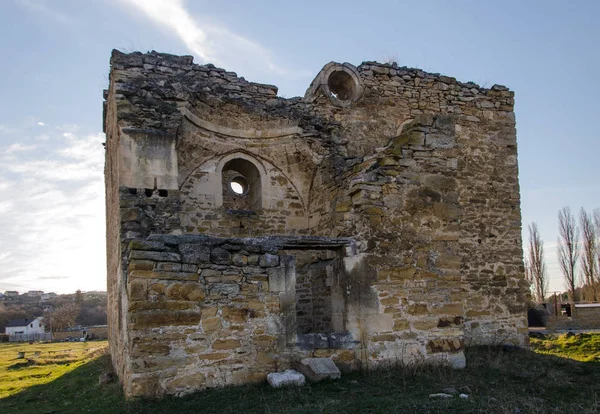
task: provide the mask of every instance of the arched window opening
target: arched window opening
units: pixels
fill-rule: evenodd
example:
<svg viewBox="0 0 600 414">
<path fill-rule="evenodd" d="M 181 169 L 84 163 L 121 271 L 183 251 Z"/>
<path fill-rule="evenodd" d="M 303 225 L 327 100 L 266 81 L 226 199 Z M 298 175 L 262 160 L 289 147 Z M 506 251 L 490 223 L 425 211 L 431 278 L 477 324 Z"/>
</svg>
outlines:
<svg viewBox="0 0 600 414">
<path fill-rule="evenodd" d="M 355 82 L 351 75 L 350 75 L 344 71 L 335 71 L 328 77 L 328 83 L 329 89 L 333 97 L 337 98 L 341 101 L 347 101 L 353 98 L 356 88 Z"/>
<path fill-rule="evenodd" d="M 248 192 L 249 188 L 249 187 L 248 183 L 244 176 L 240 175 L 237 175 L 230 179 L 229 183 L 230 189 L 234 192 L 236 196 L 243 196 Z"/>
<path fill-rule="evenodd" d="M 262 206 L 262 196 L 261 179 L 259 171 L 253 163 L 244 159 L 237 158 L 227 162 L 224 166 L 222 172 L 223 198 L 223 207 L 234 210 L 248 210 L 253 211 L 260 210 Z"/>
</svg>

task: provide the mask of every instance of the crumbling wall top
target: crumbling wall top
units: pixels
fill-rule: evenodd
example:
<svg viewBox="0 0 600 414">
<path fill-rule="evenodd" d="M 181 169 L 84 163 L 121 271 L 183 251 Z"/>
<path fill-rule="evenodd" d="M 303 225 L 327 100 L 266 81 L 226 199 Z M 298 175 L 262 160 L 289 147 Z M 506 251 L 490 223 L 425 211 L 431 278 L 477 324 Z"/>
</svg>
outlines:
<svg viewBox="0 0 600 414">
<path fill-rule="evenodd" d="M 428 101 L 443 101 L 438 110 L 444 113 L 443 106 L 476 104 L 478 100 L 493 101 L 500 97 L 500 104 L 493 103 L 489 107 L 512 112 L 512 105 L 506 105 L 506 99 L 515 95 L 503 85 L 493 85 L 489 90 L 471 82 L 460 82 L 454 78 L 413 68 L 401 67 L 394 63 L 382 63 L 367 61 L 356 67 L 348 63 L 331 62 L 325 65 L 312 82 L 304 97 L 285 98 L 277 96 L 278 88 L 273 85 L 250 82 L 234 73 L 210 64 L 193 64 L 193 56 L 176 56 L 153 51 L 148 53 L 135 52 L 127 54 L 113 49 L 111 60 L 111 83 L 114 96 L 119 102 L 117 116 L 131 127 L 153 128 L 174 131 L 180 125 L 181 109 L 199 101 L 213 107 L 229 103 L 261 116 L 294 119 L 293 124 L 300 124 L 317 107 L 328 106 L 346 108 L 364 99 L 369 103 L 382 103 L 380 98 Z M 415 96 L 416 90 L 432 90 L 426 94 L 419 93 Z M 314 124 L 314 118 L 307 124 Z M 326 99 L 318 99 L 322 94 Z"/>
</svg>

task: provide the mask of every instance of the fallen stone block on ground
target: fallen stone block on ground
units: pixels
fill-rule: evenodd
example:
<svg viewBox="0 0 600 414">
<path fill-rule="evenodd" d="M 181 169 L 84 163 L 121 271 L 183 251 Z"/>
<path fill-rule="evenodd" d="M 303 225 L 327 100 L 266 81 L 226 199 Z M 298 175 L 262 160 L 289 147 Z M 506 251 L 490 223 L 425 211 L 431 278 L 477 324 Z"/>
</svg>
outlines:
<svg viewBox="0 0 600 414">
<path fill-rule="evenodd" d="M 284 386 L 301 386 L 305 385 L 305 376 L 302 374 L 294 370 L 286 370 L 285 372 L 277 373 L 271 373 L 267 375 L 267 380 L 269 384 L 273 387 L 278 388 Z"/>
<path fill-rule="evenodd" d="M 453 398 L 453 395 L 444 393 L 435 393 L 429 395 L 429 398 L 440 399 Z"/>
<path fill-rule="evenodd" d="M 311 382 L 316 382 L 328 379 L 337 379 L 341 378 L 341 372 L 331 358 L 306 358 L 301 361 L 298 370 Z"/>
</svg>

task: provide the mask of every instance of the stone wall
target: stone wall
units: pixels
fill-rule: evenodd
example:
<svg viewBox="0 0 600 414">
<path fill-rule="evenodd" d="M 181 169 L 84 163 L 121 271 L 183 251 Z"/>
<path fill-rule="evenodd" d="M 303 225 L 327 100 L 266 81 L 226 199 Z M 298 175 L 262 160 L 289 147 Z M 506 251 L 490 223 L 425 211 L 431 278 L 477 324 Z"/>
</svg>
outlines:
<svg viewBox="0 0 600 414">
<path fill-rule="evenodd" d="M 297 332 L 301 334 L 341 332 L 345 331 L 343 317 L 344 310 L 343 303 L 344 292 L 348 287 L 340 277 L 341 273 L 336 267 L 339 263 L 334 251 L 327 250 L 316 253 L 310 252 L 294 252 L 296 267 L 296 316 Z"/>
<path fill-rule="evenodd" d="M 596 304 L 574 304 L 575 310 L 570 318 L 565 315 L 549 316 L 547 326 L 550 331 L 563 330 L 581 330 L 600 329 L 600 305 Z"/>
<path fill-rule="evenodd" d="M 75 331 L 60 331 L 52 333 L 52 341 L 62 341 L 68 338 L 83 338 L 85 337 L 90 340 L 104 340 L 108 339 L 108 329 L 105 327 L 93 327 Z"/>
<path fill-rule="evenodd" d="M 128 377 L 122 378 L 128 395 L 146 395 L 157 396 L 167 393 L 184 393 L 200 387 L 226 385 L 265 380 L 268 372 L 289 367 L 299 358 L 311 356 L 313 352 L 323 346 L 308 338 L 299 338 L 295 321 L 296 269 L 295 258 L 288 249 L 302 247 L 301 256 L 328 256 L 334 251 L 344 250 L 352 241 L 341 239 L 272 237 L 268 238 L 226 239 L 207 236 L 181 235 L 154 235 L 143 242 L 131 241 L 129 247 L 128 274 L 129 320 L 127 332 L 129 346 L 125 351 L 130 359 L 131 370 Z M 336 359 L 341 355 L 348 361 L 358 360 L 353 350 L 358 342 L 357 338 L 332 349 L 331 355 Z"/>
<path fill-rule="evenodd" d="M 525 346 L 527 339 L 525 307 L 529 289 L 523 275 L 520 208 L 513 92 L 500 85 L 487 89 L 452 78 L 395 65 L 366 62 L 357 67 L 332 62 L 324 66 L 302 98 L 281 99 L 275 86 L 256 84 L 211 65 L 194 65 L 190 56 L 113 52 L 105 110 L 108 256 L 109 320 L 113 360 L 128 396 L 182 394 L 200 388 L 262 380 L 268 371 L 291 366 L 304 355 L 332 356 L 342 368 L 374 367 L 400 361 L 408 363 L 439 362 L 463 366 L 465 343 L 508 343 Z M 240 178 L 245 193 L 232 193 L 231 182 Z"/>
</svg>

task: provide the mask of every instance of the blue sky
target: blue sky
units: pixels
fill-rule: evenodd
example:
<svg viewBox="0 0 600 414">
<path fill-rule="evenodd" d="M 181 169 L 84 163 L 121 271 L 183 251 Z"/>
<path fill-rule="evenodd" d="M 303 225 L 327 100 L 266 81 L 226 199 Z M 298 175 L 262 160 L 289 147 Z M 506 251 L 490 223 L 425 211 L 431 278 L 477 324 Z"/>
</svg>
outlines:
<svg viewBox="0 0 600 414">
<path fill-rule="evenodd" d="M 339 1 L 67 0 L 3 0 L 0 4 L 0 92 L 0 289 L 63 291 L 105 289 L 103 158 L 101 124 L 102 90 L 107 87 L 110 50 L 116 48 L 123 51 L 148 50 L 193 55 L 198 63 L 212 62 L 250 80 L 278 85 L 283 97 L 302 95 L 322 66 L 332 60 L 357 64 L 367 60 L 396 60 L 399 64 L 441 73 L 489 87 L 498 82 L 515 91 L 523 223 L 538 222 L 546 250 L 552 290 L 562 290 L 563 283 L 556 261 L 557 211 L 568 204 L 576 214 L 582 206 L 589 211 L 600 206 L 598 118 L 600 111 L 600 46 L 600 25 L 595 21 L 600 13 L 600 1 L 525 1 L 379 1 L 374 3 Z"/>
</svg>

